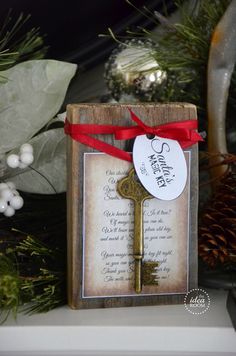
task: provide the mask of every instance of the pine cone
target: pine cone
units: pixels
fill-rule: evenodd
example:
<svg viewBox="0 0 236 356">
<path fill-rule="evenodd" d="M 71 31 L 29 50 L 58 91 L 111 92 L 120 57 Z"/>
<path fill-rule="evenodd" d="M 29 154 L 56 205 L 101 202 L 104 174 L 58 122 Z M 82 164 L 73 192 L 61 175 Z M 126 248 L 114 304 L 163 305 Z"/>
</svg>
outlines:
<svg viewBox="0 0 236 356">
<path fill-rule="evenodd" d="M 199 229 L 199 256 L 211 267 L 215 267 L 219 262 L 221 264 L 232 261 L 236 262 L 236 174 L 231 170 L 221 181 L 219 185 L 218 185 L 212 198 L 201 218 L 201 223 Z"/>
</svg>

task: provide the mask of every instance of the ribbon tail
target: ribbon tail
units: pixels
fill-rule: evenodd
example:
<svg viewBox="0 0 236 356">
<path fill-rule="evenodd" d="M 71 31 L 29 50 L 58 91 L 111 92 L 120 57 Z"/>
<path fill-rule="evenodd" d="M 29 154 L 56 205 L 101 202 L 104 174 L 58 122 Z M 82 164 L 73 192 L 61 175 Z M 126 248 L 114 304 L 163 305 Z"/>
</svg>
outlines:
<svg viewBox="0 0 236 356">
<path fill-rule="evenodd" d="M 204 139 L 197 131 L 193 131 L 191 132 L 192 134 L 191 140 L 195 142 L 196 143 L 200 141 L 201 142 L 205 141 L 204 140 Z"/>
</svg>

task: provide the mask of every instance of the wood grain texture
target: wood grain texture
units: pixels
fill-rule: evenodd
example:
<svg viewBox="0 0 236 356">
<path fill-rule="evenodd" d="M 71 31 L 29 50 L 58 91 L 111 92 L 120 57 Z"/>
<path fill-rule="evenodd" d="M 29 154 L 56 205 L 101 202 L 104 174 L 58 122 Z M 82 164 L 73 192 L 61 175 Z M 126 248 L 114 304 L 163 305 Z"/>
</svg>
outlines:
<svg viewBox="0 0 236 356">
<path fill-rule="evenodd" d="M 68 226 L 67 230 L 68 240 L 68 303 L 73 309 L 82 308 L 120 307 L 129 306 L 182 303 L 185 295 L 170 295 L 127 297 L 97 298 L 93 298 L 85 299 L 81 298 L 82 272 L 82 240 L 83 228 L 82 224 L 83 198 L 83 156 L 85 152 L 93 152 L 96 151 L 75 141 L 68 137 L 68 158 L 67 165 L 68 171 L 67 202 Z M 190 120 L 197 119 L 196 107 L 192 104 L 182 103 L 158 104 L 154 103 L 143 104 L 82 104 L 68 105 L 67 110 L 67 117 L 70 123 L 75 123 L 124 125 L 131 126 L 132 124 L 127 106 L 137 114 L 147 125 L 154 126 L 165 123 L 184 120 Z M 196 288 L 197 284 L 197 218 L 198 196 L 198 150 L 197 145 L 191 146 L 191 170 L 190 185 L 191 189 L 190 196 L 190 229 L 189 252 L 189 289 Z M 95 137 L 127 151 L 128 143 L 122 140 L 118 141 L 114 139 L 111 135 L 98 135 Z"/>
</svg>

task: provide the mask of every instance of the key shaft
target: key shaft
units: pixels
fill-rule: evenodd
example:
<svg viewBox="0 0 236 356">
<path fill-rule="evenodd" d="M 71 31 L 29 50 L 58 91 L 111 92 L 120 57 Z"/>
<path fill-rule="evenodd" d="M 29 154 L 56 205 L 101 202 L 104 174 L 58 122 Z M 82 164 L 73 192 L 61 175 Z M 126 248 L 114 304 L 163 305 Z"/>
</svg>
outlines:
<svg viewBox="0 0 236 356">
<path fill-rule="evenodd" d="M 134 227 L 133 250 L 133 254 L 135 261 L 135 289 L 136 293 L 140 293 L 142 290 L 142 260 L 144 256 L 144 247 L 143 224 L 143 204 L 146 199 L 154 198 L 150 193 L 148 193 L 137 178 L 134 169 L 130 169 L 128 176 L 124 178 L 119 181 L 117 186 L 117 190 L 122 197 L 133 200 L 134 204 Z"/>
<path fill-rule="evenodd" d="M 138 201 L 138 202 L 134 200 L 134 222 L 135 220 L 134 229 L 133 251 L 133 255 L 135 260 L 135 289 L 136 293 L 141 293 L 142 289 L 142 261 L 144 254 L 144 246 L 143 225 L 143 201 Z"/>
</svg>

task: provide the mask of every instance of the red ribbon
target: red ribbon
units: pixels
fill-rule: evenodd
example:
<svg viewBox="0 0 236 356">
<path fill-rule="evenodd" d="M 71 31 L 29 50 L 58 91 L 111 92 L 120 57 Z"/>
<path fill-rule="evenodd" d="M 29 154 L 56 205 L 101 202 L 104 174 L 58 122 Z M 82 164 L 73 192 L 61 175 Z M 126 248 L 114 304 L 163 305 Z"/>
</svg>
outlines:
<svg viewBox="0 0 236 356">
<path fill-rule="evenodd" d="M 126 140 L 131 139 L 139 135 L 150 134 L 159 136 L 159 137 L 177 140 L 183 149 L 189 147 L 198 142 L 204 139 L 195 131 L 197 128 L 197 120 L 189 120 L 170 123 L 152 127 L 145 124 L 129 109 L 133 121 L 137 123 L 137 126 L 118 126 L 108 125 L 86 124 L 71 124 L 66 118 L 64 129 L 65 133 L 71 136 L 75 140 L 83 144 L 91 147 L 97 150 L 127 161 L 132 162 L 132 155 L 127 152 L 100 140 L 94 138 L 89 135 L 101 134 L 107 135 L 113 134 L 116 140 Z"/>
</svg>

